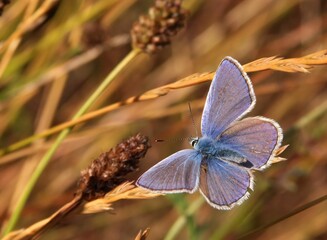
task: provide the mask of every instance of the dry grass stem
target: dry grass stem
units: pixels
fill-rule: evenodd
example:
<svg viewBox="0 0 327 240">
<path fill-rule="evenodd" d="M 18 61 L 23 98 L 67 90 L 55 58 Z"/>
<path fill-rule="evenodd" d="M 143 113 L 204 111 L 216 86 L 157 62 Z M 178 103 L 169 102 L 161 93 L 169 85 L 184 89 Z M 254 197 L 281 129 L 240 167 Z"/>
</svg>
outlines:
<svg viewBox="0 0 327 240">
<path fill-rule="evenodd" d="M 131 182 L 125 182 L 120 185 L 104 196 L 104 198 L 100 198 L 87 203 L 81 208 L 82 214 L 90 214 L 108 211 L 113 209 L 111 206 L 114 202 L 125 199 L 149 199 L 162 195 L 160 194 L 156 194 L 144 189 L 142 189 L 136 186 Z M 49 217 L 38 222 L 26 228 L 15 231 L 11 233 L 4 237 L 4 240 L 12 240 L 33 239 L 38 237 L 45 231 L 53 227 L 69 214 L 73 212 L 83 201 L 81 195 L 75 197 L 72 201 L 66 204 L 61 208 Z M 149 229 L 145 229 L 147 230 L 142 231 L 137 235 L 136 239 L 145 239 L 148 234 Z"/>
<path fill-rule="evenodd" d="M 288 72 L 302 72 L 307 73 L 310 68 L 314 65 L 321 65 L 327 63 L 327 51 L 326 49 L 298 58 L 292 58 L 286 59 L 279 57 L 272 57 L 262 58 L 254 61 L 243 66 L 246 72 L 252 72 L 266 70 L 270 69 L 279 71 Z"/>
<path fill-rule="evenodd" d="M 82 199 L 81 196 L 79 196 L 75 198 L 70 202 L 66 204 L 61 208 L 49 217 L 38 222 L 26 228 L 11 232 L 2 239 L 4 240 L 14 240 L 33 239 L 37 238 L 45 231 L 49 229 L 54 226 L 70 213 L 75 209 L 82 203 Z"/>
<path fill-rule="evenodd" d="M 131 97 L 123 101 L 115 103 L 100 109 L 86 114 L 78 118 L 56 126 L 41 133 L 34 135 L 31 137 L 11 145 L 0 152 L 0 156 L 5 154 L 6 152 L 10 152 L 18 149 L 37 139 L 45 137 L 56 133 L 62 130 L 76 125 L 90 120 L 115 110 L 123 106 L 132 104 L 136 102 L 140 102 L 155 99 L 166 95 L 170 92 L 174 90 L 188 87 L 211 81 L 214 75 L 214 72 L 208 72 L 206 73 L 196 73 L 172 83 L 147 91 L 140 95 Z M 244 65 L 245 72 L 253 72 L 271 69 L 280 71 L 291 72 L 308 72 L 307 69 L 315 65 L 327 64 L 327 50 L 322 50 L 305 56 L 300 58 L 295 58 L 285 59 L 272 57 L 259 59 Z"/>
<path fill-rule="evenodd" d="M 38 19 L 42 18 L 45 13 L 59 0 L 49 0 L 44 2 L 43 2 L 42 6 L 40 6 L 36 12 L 19 25 L 16 31 L 10 35 L 10 36 L 0 47 L 0 53 L 4 49 L 8 47 L 11 43 L 17 39 L 21 38 L 21 36 L 33 28 L 34 24 L 39 22 Z"/>
<path fill-rule="evenodd" d="M 112 203 L 120 200 L 135 199 L 149 199 L 157 197 L 162 195 L 163 194 L 154 193 L 142 188 L 140 188 L 136 186 L 131 182 L 125 182 L 115 188 L 115 189 L 108 193 L 102 198 L 97 199 L 89 202 L 84 205 L 82 211 L 83 214 L 88 214 L 102 212 L 107 211 L 112 209 L 111 204 L 112 206 Z"/>
<path fill-rule="evenodd" d="M 140 158 L 144 157 L 147 151 L 150 146 L 148 138 L 140 134 L 138 134 L 123 141 L 113 148 L 108 151 L 101 154 L 98 158 L 94 159 L 88 167 L 81 172 L 81 176 L 79 180 L 77 189 L 75 192 L 75 198 L 70 202 L 66 204 L 50 217 L 40 221 L 23 230 L 19 230 L 11 233 L 6 236 L 6 239 L 27 239 L 34 238 L 38 236 L 48 229 L 54 226 L 75 209 L 84 201 L 89 201 L 97 199 L 93 208 L 95 207 L 99 209 L 101 205 L 102 210 L 110 210 L 110 204 L 121 199 L 134 199 L 145 198 L 152 195 L 146 191 L 137 188 L 128 182 L 123 183 L 127 174 L 136 170 L 137 169 Z M 105 202 L 101 201 L 104 195 Z M 111 189 L 112 191 L 108 194 Z"/>
</svg>

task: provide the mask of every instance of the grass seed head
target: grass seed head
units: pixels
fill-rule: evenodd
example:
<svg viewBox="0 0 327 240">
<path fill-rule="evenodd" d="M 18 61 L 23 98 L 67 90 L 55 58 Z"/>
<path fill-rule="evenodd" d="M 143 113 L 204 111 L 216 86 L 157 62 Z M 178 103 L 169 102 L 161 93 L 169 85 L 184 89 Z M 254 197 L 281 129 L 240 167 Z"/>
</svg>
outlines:
<svg viewBox="0 0 327 240">
<path fill-rule="evenodd" d="M 126 180 L 125 177 L 128 173 L 132 172 L 138 169 L 139 159 L 145 156 L 146 152 L 150 148 L 149 139 L 141 134 L 138 134 L 129 138 L 107 152 L 100 154 L 100 156 L 93 161 L 89 167 L 81 172 L 81 176 L 78 185 L 78 189 L 75 194 L 82 194 L 83 200 L 90 201 L 102 197 L 107 193 Z"/>
<path fill-rule="evenodd" d="M 186 17 L 186 11 L 182 7 L 182 0 L 156 0 L 154 6 L 150 8 L 147 15 L 140 16 L 139 20 L 135 22 L 131 31 L 133 47 L 138 48 L 148 53 L 154 53 L 171 43 L 171 37 L 176 35 L 185 25 Z"/>
</svg>

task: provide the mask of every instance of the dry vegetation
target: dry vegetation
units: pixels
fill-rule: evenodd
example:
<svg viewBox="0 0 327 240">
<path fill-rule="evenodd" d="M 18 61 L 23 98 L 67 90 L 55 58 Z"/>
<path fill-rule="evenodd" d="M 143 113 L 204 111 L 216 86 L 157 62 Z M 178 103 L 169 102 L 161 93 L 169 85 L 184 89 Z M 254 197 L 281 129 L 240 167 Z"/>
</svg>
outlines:
<svg viewBox="0 0 327 240">
<path fill-rule="evenodd" d="M 117 0 L 73 0 L 69 1 L 51 0 L 24 0 L 16 1 L 0 0 L 0 145 L 0 210 L 2 234 L 12 232 L 5 239 L 27 239 L 40 236 L 44 239 L 294 239 L 326 239 L 327 205 L 327 31 L 327 2 L 323 0 L 231 0 L 183 1 L 183 9 L 175 6 L 163 11 L 162 3 L 173 1 L 158 0 L 155 9 L 153 1 Z M 275 164 L 264 172 L 257 172 L 255 190 L 246 202 L 230 211 L 219 211 L 208 206 L 199 194 L 159 196 L 135 187 L 131 181 L 157 162 L 179 149 L 188 147 L 187 139 L 194 132 L 186 104 L 190 101 L 198 126 L 209 83 L 221 59 L 228 54 L 242 63 L 252 79 L 258 103 L 250 115 L 263 115 L 277 120 L 285 131 L 284 143 L 290 146 L 280 155 L 288 160 Z M 149 137 L 152 146 L 141 160 L 149 146 L 140 152 L 139 143 L 125 147 L 127 139 L 134 139 L 138 132 Z M 89 188 L 90 176 L 98 174 L 106 179 L 97 180 L 97 188 Z M 92 159 L 111 148 L 105 163 Z M 165 139 L 163 143 L 154 140 Z"/>
</svg>

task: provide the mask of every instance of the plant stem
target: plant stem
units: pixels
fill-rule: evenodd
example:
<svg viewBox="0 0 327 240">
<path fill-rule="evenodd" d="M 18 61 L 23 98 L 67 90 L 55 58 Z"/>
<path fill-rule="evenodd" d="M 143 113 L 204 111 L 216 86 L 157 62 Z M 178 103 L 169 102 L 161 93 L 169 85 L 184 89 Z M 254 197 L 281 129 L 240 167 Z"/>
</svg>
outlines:
<svg viewBox="0 0 327 240">
<path fill-rule="evenodd" d="M 42 173 L 48 164 L 51 158 L 54 154 L 62 142 L 72 129 L 73 128 L 67 128 L 60 132 L 57 138 L 53 144 L 40 161 L 32 175 L 26 185 L 21 195 L 18 200 L 13 212 L 11 215 L 3 233 L 5 235 L 9 233 L 15 226 L 19 218 L 28 198 L 36 183 Z M 128 63 L 134 59 L 141 51 L 137 49 L 134 49 L 117 65 L 103 81 L 72 118 L 73 120 L 78 118 L 83 115 L 101 94 L 109 85 Z"/>
<path fill-rule="evenodd" d="M 237 239 L 243 239 L 247 238 L 252 235 L 263 230 L 268 228 L 285 220 L 302 212 L 318 204 L 327 200 L 327 195 L 325 195 L 321 197 L 310 202 L 299 207 L 285 215 L 267 224 L 257 228 L 247 233 L 239 238 Z"/>
<path fill-rule="evenodd" d="M 180 232 L 183 227 L 187 222 L 187 216 L 194 214 L 202 205 L 205 201 L 203 197 L 199 197 L 196 201 L 195 200 L 191 206 L 186 210 L 186 215 L 183 215 L 178 218 L 172 226 L 166 235 L 164 239 L 165 240 L 170 240 L 174 239 L 179 232 Z"/>
</svg>

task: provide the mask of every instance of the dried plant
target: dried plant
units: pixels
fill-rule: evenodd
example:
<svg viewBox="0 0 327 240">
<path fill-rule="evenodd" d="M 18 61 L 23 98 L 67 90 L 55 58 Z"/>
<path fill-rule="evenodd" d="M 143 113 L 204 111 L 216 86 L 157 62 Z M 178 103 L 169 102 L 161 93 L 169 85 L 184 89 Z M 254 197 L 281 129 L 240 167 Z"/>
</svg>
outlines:
<svg viewBox="0 0 327 240">
<path fill-rule="evenodd" d="M 243 66 L 246 72 L 252 72 L 270 69 L 279 71 L 288 72 L 300 72 L 309 73 L 308 69 L 312 68 L 313 65 L 327 64 L 327 50 L 320 50 L 320 51 L 301 57 L 297 58 L 293 58 L 287 59 L 279 57 L 274 57 L 262 58 L 254 61 Z"/>
<path fill-rule="evenodd" d="M 27 228 L 15 231 L 8 234 L 5 239 L 9 240 L 16 239 L 38 238 L 42 233 L 58 224 L 64 218 L 78 208 L 82 204 L 84 200 L 89 202 L 84 205 L 82 213 L 92 213 L 110 210 L 112 203 L 122 199 L 144 199 L 159 196 L 159 194 L 154 194 L 135 186 L 130 182 L 126 182 L 125 176 L 130 172 L 137 171 L 139 159 L 144 157 L 150 146 L 148 138 L 140 134 L 137 134 L 120 143 L 116 147 L 111 149 L 107 152 L 101 154 L 98 158 L 94 160 L 89 167 L 81 172 L 81 176 L 78 183 L 78 189 L 76 190 L 74 199 L 62 207 L 49 217 L 38 222 Z"/>
<path fill-rule="evenodd" d="M 156 0 L 156 6 L 150 10 L 150 16 L 152 13 L 152 20 L 155 25 L 151 42 L 145 43 L 144 48 L 140 46 L 135 47 L 136 42 L 134 41 L 134 48 L 98 86 L 94 92 L 89 97 L 75 114 L 72 118 L 72 120 L 76 119 L 83 115 L 91 106 L 96 100 L 105 90 L 115 78 L 119 72 L 143 50 L 147 49 L 151 49 L 150 44 L 156 48 L 170 43 L 169 38 L 177 32 L 184 24 L 180 23 L 184 20 L 180 2 L 176 1 L 169 2 Z M 4 234 L 9 233 L 13 228 L 32 190 L 51 158 L 62 142 L 70 132 L 72 130 L 68 128 L 60 132 L 55 142 L 45 154 L 38 163 L 35 171 L 31 174 L 32 176 L 27 182 L 26 186 L 20 194 L 15 206 L 6 226 L 5 227 Z M 24 21 L 19 26 L 10 36 L 9 38 L 0 45 L 0 52 L 4 51 L 5 58 L 0 64 L 0 77 L 3 74 L 20 43 L 23 35 L 27 32 L 37 27 L 40 22 L 36 21 L 43 17 L 47 10 L 49 10 L 58 1 L 45 1 L 39 8 Z M 98 10 L 95 6 L 96 11 L 92 9 L 92 13 L 88 13 L 89 17 L 103 7 L 114 3 L 109 2 L 107 3 L 103 3 Z M 31 5 L 31 9 L 35 8 L 37 3 L 35 2 Z M 134 36 L 142 36 L 142 31 L 135 34 Z M 84 15 L 82 18 L 84 21 Z M 150 50 L 154 51 L 155 49 Z"/>
<path fill-rule="evenodd" d="M 108 142 L 107 135 L 114 142 L 146 123 L 147 130 L 155 135 L 164 132 L 164 137 L 179 136 L 188 119 L 178 119 L 185 108 L 185 100 L 194 99 L 195 109 L 202 109 L 205 86 L 199 85 L 211 81 L 214 72 L 200 72 L 209 69 L 213 71 L 221 58 L 229 54 L 242 62 L 251 59 L 256 61 L 243 65 L 246 72 L 256 72 L 251 78 L 259 99 L 257 111 L 278 120 L 285 131 L 285 143 L 292 144 L 286 154 L 288 161 L 277 165 L 263 176 L 259 174 L 255 193 L 251 200 L 228 216 L 210 212 L 195 196 L 171 196 L 168 210 L 167 203 L 154 205 L 156 209 L 144 216 L 148 201 L 136 201 L 132 205 L 126 204 L 121 212 L 115 205 L 115 200 L 140 196 L 147 198 L 156 197 L 124 181 L 106 194 L 102 187 L 105 181 L 89 192 L 91 179 L 97 174 L 96 168 L 87 168 L 81 178 L 81 184 L 86 192 L 85 199 L 90 198 L 89 202 L 84 201 L 82 189 L 77 190 L 75 198 L 49 217 L 27 228 L 8 235 L 7 239 L 28 239 L 39 236 L 64 218 L 78 213 L 85 228 L 72 224 L 49 232 L 50 238 L 67 238 L 65 234 L 81 239 L 89 237 L 84 233 L 115 238 L 128 219 L 130 233 L 125 235 L 133 239 L 140 228 L 156 224 L 153 238 L 209 238 L 213 239 L 238 238 L 244 235 L 246 239 L 295 238 L 325 238 L 326 215 L 323 203 L 326 186 L 326 114 L 327 110 L 325 66 L 313 69 L 315 65 L 326 64 L 327 50 L 316 51 L 325 47 L 327 6 L 325 1 L 282 1 L 220 1 L 218 8 L 215 1 L 182 1 L 165 0 L 156 1 L 149 11 L 130 29 L 133 22 L 149 3 L 132 0 L 94 1 L 69 1 L 47 0 L 18 1 L 0 0 L 0 98 L 0 131 L 1 201 L 0 212 L 3 217 L 4 234 L 14 229 L 15 220 L 23 225 L 32 218 L 58 206 L 57 198 L 52 198 L 57 190 L 67 192 L 75 182 L 69 176 L 76 165 L 93 158 L 95 152 Z M 85 217 L 82 212 L 105 212 L 113 209 L 120 214 L 108 216 L 115 227 L 110 227 L 107 222 Z M 186 16 L 183 8 L 187 9 L 189 21 L 185 34 L 180 38 L 172 36 L 184 29 Z M 102 86 L 103 76 L 110 76 L 110 81 L 118 79 L 109 87 Z M 163 156 L 171 154 L 168 141 L 159 151 Z M 176 42 L 169 51 L 153 55 L 172 41 Z M 276 151 L 276 162 L 285 160 L 278 154 L 285 150 L 285 146 Z M 282 228 L 270 227 L 287 218 Z M 274 71 L 308 73 L 312 74 L 282 74 Z M 136 239 L 144 239 L 146 231 L 139 233 Z M 92 88 L 99 94 L 88 98 Z M 133 45 L 131 49 L 128 28 L 132 34 Z M 41 161 L 36 169 L 31 160 Z M 68 85 L 57 86 L 63 78 Z M 60 100 L 58 107 L 53 104 L 55 98 Z M 149 100 L 147 104 L 132 104 Z M 100 169 L 103 164 L 93 163 Z M 161 125 L 168 119 L 169 125 Z M 54 163 L 48 166 L 49 159 Z M 141 218 L 142 226 L 138 225 Z M 29 174 L 27 168 L 34 174 Z"/>
<path fill-rule="evenodd" d="M 108 193 L 102 198 L 96 199 L 87 203 L 83 206 L 82 213 L 86 214 L 102 212 L 107 211 L 111 209 L 111 204 L 114 202 L 125 199 L 150 199 L 161 195 L 163 194 L 154 193 L 142 188 L 140 188 L 136 186 L 130 182 L 125 182 L 118 186 L 112 191 Z"/>
<path fill-rule="evenodd" d="M 99 198 L 86 203 L 80 209 L 82 214 L 90 214 L 109 211 L 113 209 L 111 204 L 120 200 L 129 199 L 150 199 L 161 195 L 159 194 L 150 192 L 144 189 L 139 188 L 131 182 L 125 182 L 119 185 L 110 192 L 106 194 L 103 198 Z M 72 212 L 75 210 L 82 204 L 81 198 L 77 198 L 75 197 L 72 201 L 66 204 L 51 216 L 36 223 L 26 228 L 22 229 L 12 232 L 5 237 L 4 240 L 18 240 L 36 238 L 40 237 L 42 233 L 61 221 L 66 216 L 71 213 L 77 214 L 80 212 Z M 138 234 L 139 239 L 145 239 L 148 233 L 149 228 Z"/>
<path fill-rule="evenodd" d="M 209 72 L 205 73 L 196 73 L 166 85 L 147 91 L 140 95 L 131 97 L 123 101 L 115 103 L 110 105 L 86 114 L 80 117 L 56 126 L 39 134 L 36 134 L 29 138 L 23 140 L 11 145 L 4 149 L 0 150 L 0 156 L 23 147 L 36 139 L 48 136 L 73 126 L 90 120 L 112 111 L 126 105 L 129 105 L 138 102 L 152 100 L 164 96 L 177 89 L 181 89 L 211 81 L 214 75 L 214 72 Z M 271 69 L 280 71 L 291 72 L 308 72 L 308 69 L 316 65 L 327 64 L 327 49 L 326 49 L 301 57 L 288 59 L 271 57 L 259 59 L 244 65 L 243 65 L 245 72 L 251 72 L 267 70 Z M 0 164 L 2 162 L 0 158 Z"/>
<path fill-rule="evenodd" d="M 89 167 L 81 172 L 81 176 L 78 184 L 79 186 L 76 195 L 82 195 L 83 200 L 90 201 L 102 197 L 107 193 L 123 182 L 126 181 L 125 176 L 129 173 L 138 169 L 139 159 L 144 157 L 147 151 L 151 147 L 148 138 L 138 133 L 137 135 L 133 136 L 119 144 L 114 148 L 107 152 L 101 154 L 98 158 L 94 160 Z"/>
<path fill-rule="evenodd" d="M 171 37 L 176 35 L 185 25 L 186 17 L 186 11 L 182 7 L 182 0 L 156 0 L 153 7 L 149 8 L 148 15 L 141 15 L 139 19 L 134 25 L 131 31 L 132 41 L 134 48 L 138 48 L 145 52 L 150 53 L 154 53 L 171 43 Z"/>
<path fill-rule="evenodd" d="M 36 223 L 26 228 L 14 231 L 5 236 L 4 240 L 18 240 L 36 238 L 40 237 L 42 233 L 58 224 L 61 220 L 69 214 L 72 213 L 76 214 L 80 213 L 85 214 L 90 214 L 109 211 L 113 209 L 112 204 L 120 200 L 129 199 L 150 199 L 161 195 L 159 194 L 150 192 L 144 189 L 139 188 L 131 182 L 124 182 L 105 195 L 103 198 L 99 198 L 86 203 L 80 208 L 77 207 L 83 203 L 82 198 L 76 197 L 70 202 L 66 204 L 51 216 Z M 145 239 L 148 234 L 149 229 L 146 229 L 138 234 L 137 239 Z M 72 212 L 77 209 L 80 209 L 81 212 Z"/>
</svg>

